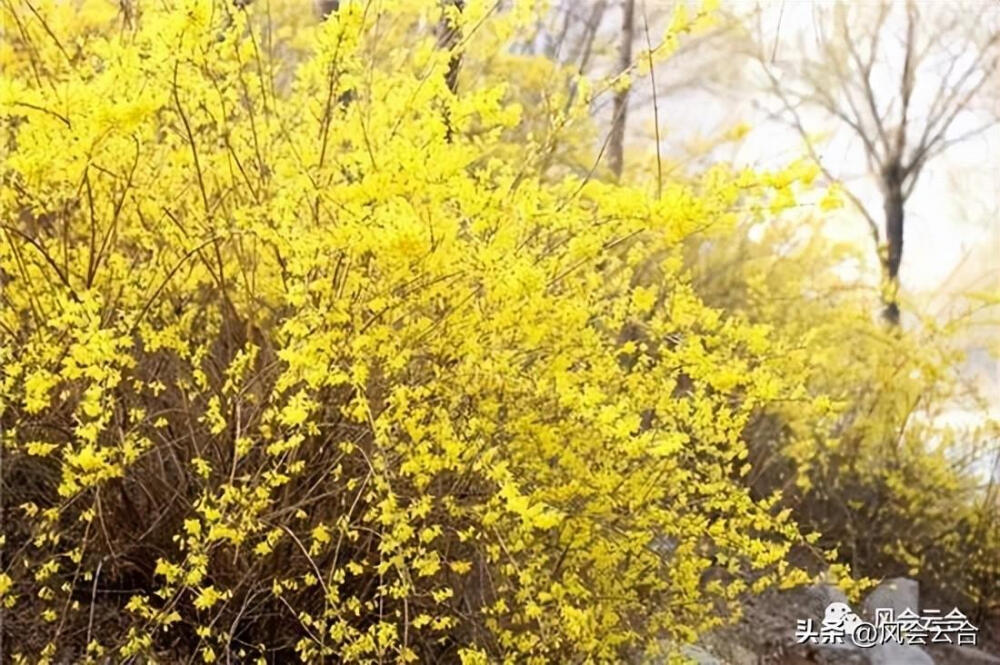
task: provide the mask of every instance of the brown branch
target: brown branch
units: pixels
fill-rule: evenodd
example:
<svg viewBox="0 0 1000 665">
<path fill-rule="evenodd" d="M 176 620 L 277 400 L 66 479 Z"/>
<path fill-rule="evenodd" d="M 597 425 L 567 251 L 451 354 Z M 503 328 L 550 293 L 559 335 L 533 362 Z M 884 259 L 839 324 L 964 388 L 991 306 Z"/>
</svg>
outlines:
<svg viewBox="0 0 1000 665">
<path fill-rule="evenodd" d="M 880 17 L 873 36 L 869 58 L 866 63 L 862 63 L 849 28 L 845 13 L 841 12 L 841 28 L 843 32 L 844 40 L 847 45 L 849 54 L 862 76 L 860 81 L 862 94 L 871 115 L 881 142 L 888 153 L 889 145 L 882 118 L 877 107 L 875 92 L 872 87 L 871 78 L 871 71 L 878 40 L 878 32 L 884 19 L 884 14 L 886 10 L 886 4 L 881 4 Z"/>
<path fill-rule="evenodd" d="M 649 71 L 651 86 L 654 117 L 654 124 L 657 167 L 657 199 L 662 197 L 663 178 L 661 150 L 661 140 L 659 124 L 658 104 L 656 83 L 654 70 L 655 69 L 652 57 L 652 43 L 650 37 L 648 20 L 646 9 L 645 1 L 643 1 L 642 10 L 644 31 L 647 48 L 647 56 L 649 60 Z"/>
<path fill-rule="evenodd" d="M 624 153 L 624 143 L 627 115 L 628 95 L 630 86 L 622 85 L 620 90 L 616 91 L 614 98 L 614 113 L 609 149 L 609 165 L 615 176 L 620 178 L 623 169 Z M 623 0 L 622 34 L 619 55 L 620 71 L 627 71 L 632 65 L 632 45 L 634 29 L 634 0 Z"/>
</svg>

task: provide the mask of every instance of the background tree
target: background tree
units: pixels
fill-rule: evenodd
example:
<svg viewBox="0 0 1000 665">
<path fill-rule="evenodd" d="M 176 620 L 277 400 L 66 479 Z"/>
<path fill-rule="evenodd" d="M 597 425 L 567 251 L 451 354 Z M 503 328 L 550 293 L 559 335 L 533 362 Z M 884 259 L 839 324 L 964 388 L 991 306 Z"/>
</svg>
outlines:
<svg viewBox="0 0 1000 665">
<path fill-rule="evenodd" d="M 822 127 L 811 120 L 832 119 L 848 130 L 862 148 L 868 174 L 879 186 L 881 214 L 855 191 L 846 192 L 867 222 L 877 249 L 885 283 L 883 298 L 885 319 L 895 324 L 899 321 L 898 288 L 903 249 L 906 205 L 926 165 L 953 146 L 980 134 L 996 124 L 997 67 L 1000 60 L 1000 33 L 995 12 L 981 13 L 976 7 L 942 3 L 917 4 L 911 0 L 905 3 L 838 3 L 829 9 L 814 7 L 815 44 L 809 44 L 803 31 L 798 32 L 798 48 L 779 48 L 780 29 L 774 40 L 764 39 L 758 11 L 757 38 L 754 53 L 766 77 L 766 86 L 781 104 L 777 114 L 788 120 L 805 142 L 810 153 L 832 181 L 836 175 L 817 142 L 815 132 Z"/>
</svg>

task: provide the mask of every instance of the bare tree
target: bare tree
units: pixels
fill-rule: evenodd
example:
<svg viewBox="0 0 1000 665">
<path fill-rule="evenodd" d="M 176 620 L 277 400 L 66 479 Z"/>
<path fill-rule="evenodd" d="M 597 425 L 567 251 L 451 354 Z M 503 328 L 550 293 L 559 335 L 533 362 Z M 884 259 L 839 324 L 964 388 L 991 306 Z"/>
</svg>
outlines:
<svg viewBox="0 0 1000 665">
<path fill-rule="evenodd" d="M 808 112 L 817 110 L 847 128 L 862 145 L 869 175 L 877 181 L 881 193 L 882 225 L 878 223 L 879 212 L 870 210 L 854 192 L 846 192 L 870 226 L 885 280 L 884 316 L 891 324 L 899 323 L 898 284 L 902 258 L 906 205 L 927 163 L 953 146 L 982 133 L 998 122 L 997 108 L 978 108 L 1000 89 L 997 77 L 1000 58 L 1000 5 L 979 2 L 967 7 L 950 3 L 882 2 L 876 4 L 839 2 L 828 12 L 815 10 L 815 49 L 804 43 L 781 60 L 777 39 L 768 44 L 759 39 L 755 53 L 766 75 L 768 88 L 782 104 L 779 113 L 798 130 L 812 155 L 830 180 L 835 180 L 811 137 Z"/>
</svg>

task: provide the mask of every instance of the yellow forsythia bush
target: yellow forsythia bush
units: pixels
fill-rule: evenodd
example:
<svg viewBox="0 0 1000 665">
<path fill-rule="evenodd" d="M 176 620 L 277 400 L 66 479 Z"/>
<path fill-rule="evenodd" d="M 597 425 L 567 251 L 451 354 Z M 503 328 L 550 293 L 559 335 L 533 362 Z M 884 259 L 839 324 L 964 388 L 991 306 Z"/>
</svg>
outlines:
<svg viewBox="0 0 1000 665">
<path fill-rule="evenodd" d="M 542 177 L 551 142 L 516 134 L 521 111 L 502 83 L 478 73 L 504 57 L 504 43 L 533 17 L 529 6 L 505 12 L 471 0 L 460 14 L 431 1 L 345 2 L 323 23 L 306 20 L 300 3 L 138 2 L 11 0 L 3 4 L 0 344 L 2 360 L 4 646 L 15 662 L 214 662 L 617 662 L 670 649 L 733 615 L 745 593 L 803 580 L 784 560 L 801 536 L 775 496 L 753 497 L 742 480 L 749 471 L 743 428 L 755 412 L 778 400 L 805 398 L 799 378 L 809 358 L 794 344 L 769 339 L 768 329 L 704 305 L 681 270 L 681 241 L 688 233 L 791 205 L 801 173 L 754 175 L 719 167 L 688 183 L 664 183 L 662 194 L 571 173 Z M 460 54 L 463 73 L 455 93 L 446 76 Z M 463 36 L 442 48 L 442 26 Z M 560 117 L 554 126 L 576 127 L 583 117 Z"/>
<path fill-rule="evenodd" d="M 746 232 L 713 239 L 711 248 L 701 236 L 686 239 L 686 264 L 691 267 L 693 288 L 707 302 L 772 329 L 769 338 L 794 340 L 809 352 L 804 384 L 818 397 L 808 411 L 797 402 L 775 403 L 754 415 L 744 432 L 753 469 L 746 479 L 759 495 L 782 490 L 781 506 L 789 508 L 801 528 L 823 534 L 816 544 L 857 574 L 876 579 L 905 576 L 919 580 L 922 602 L 931 607 L 960 607 L 983 631 L 981 639 L 992 639 L 1000 625 L 996 620 L 1000 602 L 1000 496 L 990 478 L 1000 457 L 1000 429 L 989 388 L 978 385 L 968 368 L 965 348 L 990 349 L 983 330 L 995 314 L 996 298 L 974 293 L 956 299 L 956 311 L 951 317 L 922 315 L 917 302 L 905 307 L 911 322 L 902 329 L 886 326 L 871 314 L 879 309 L 878 289 L 848 279 L 845 268 L 864 259 L 856 247 L 834 245 L 818 220 L 800 219 L 774 220 L 760 228 L 757 241 L 748 241 Z"/>
</svg>

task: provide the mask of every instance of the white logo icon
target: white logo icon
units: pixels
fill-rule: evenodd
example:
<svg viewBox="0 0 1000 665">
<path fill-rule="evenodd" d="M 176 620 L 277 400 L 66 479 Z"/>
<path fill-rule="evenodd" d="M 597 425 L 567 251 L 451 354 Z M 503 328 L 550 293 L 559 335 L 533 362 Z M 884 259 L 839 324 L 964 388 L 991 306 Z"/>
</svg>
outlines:
<svg viewBox="0 0 1000 665">
<path fill-rule="evenodd" d="M 836 642 L 841 642 L 844 636 L 852 637 L 857 626 L 863 623 L 861 618 L 855 613 L 851 609 L 847 604 L 840 602 L 834 602 L 827 606 L 822 623 L 821 635 L 826 634 L 842 638 Z"/>
</svg>

